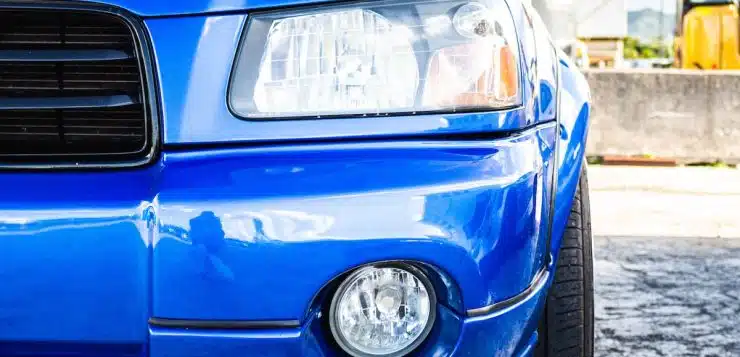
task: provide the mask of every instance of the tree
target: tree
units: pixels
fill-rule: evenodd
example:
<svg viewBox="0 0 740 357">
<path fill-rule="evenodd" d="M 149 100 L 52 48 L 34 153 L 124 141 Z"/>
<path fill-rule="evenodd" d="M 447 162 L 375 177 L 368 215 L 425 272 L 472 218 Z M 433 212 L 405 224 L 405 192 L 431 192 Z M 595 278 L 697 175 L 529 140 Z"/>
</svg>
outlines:
<svg viewBox="0 0 740 357">
<path fill-rule="evenodd" d="M 628 37 L 624 41 L 624 55 L 625 59 L 640 59 L 663 58 L 671 56 L 671 48 L 667 44 L 656 41 L 651 43 L 643 43 L 638 38 Z"/>
<path fill-rule="evenodd" d="M 624 54 L 624 58 L 627 59 L 638 59 L 640 55 L 638 51 L 633 47 L 626 47 L 625 45 Z"/>
</svg>

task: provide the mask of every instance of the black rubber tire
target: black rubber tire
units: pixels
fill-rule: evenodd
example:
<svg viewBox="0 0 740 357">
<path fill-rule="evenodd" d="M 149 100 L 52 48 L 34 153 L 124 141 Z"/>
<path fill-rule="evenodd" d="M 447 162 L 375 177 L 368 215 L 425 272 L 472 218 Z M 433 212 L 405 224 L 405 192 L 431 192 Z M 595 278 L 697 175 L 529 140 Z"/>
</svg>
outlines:
<svg viewBox="0 0 740 357">
<path fill-rule="evenodd" d="M 545 309 L 538 329 L 539 339 L 535 353 L 536 357 L 592 357 L 594 353 L 594 300 L 593 277 L 593 252 L 588 181 L 585 161 L 562 242 L 552 285 L 549 291 Z"/>
</svg>

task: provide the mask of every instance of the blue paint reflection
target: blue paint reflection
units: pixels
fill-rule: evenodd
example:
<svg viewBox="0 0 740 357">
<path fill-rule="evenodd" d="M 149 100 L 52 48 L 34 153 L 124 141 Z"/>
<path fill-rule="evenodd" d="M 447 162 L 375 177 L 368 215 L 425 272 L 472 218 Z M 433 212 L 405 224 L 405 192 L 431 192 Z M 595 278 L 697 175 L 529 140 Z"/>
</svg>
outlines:
<svg viewBox="0 0 740 357">
<path fill-rule="evenodd" d="M 225 263 L 222 257 L 222 254 L 225 247 L 225 235 L 222 225 L 221 220 L 217 218 L 213 212 L 208 211 L 202 213 L 197 217 L 190 220 L 190 236 L 195 254 L 201 256 L 203 261 L 203 273 L 206 278 L 216 278 L 231 281 L 234 279 L 234 273 Z"/>
</svg>

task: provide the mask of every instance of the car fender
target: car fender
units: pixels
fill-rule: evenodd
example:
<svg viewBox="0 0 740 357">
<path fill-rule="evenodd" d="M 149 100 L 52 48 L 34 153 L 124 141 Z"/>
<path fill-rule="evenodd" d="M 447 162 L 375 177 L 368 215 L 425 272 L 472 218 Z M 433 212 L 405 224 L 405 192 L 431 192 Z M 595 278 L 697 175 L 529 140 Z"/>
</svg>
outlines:
<svg viewBox="0 0 740 357">
<path fill-rule="evenodd" d="M 551 239 L 550 245 L 551 255 L 551 262 L 557 261 L 557 256 L 565 229 L 566 229 L 571 207 L 585 160 L 588 131 L 590 125 L 591 97 L 589 87 L 584 75 L 578 69 L 563 53 L 559 51 L 560 64 L 559 69 L 558 116 L 558 134 L 556 176 L 556 185 L 554 193 Z"/>
</svg>

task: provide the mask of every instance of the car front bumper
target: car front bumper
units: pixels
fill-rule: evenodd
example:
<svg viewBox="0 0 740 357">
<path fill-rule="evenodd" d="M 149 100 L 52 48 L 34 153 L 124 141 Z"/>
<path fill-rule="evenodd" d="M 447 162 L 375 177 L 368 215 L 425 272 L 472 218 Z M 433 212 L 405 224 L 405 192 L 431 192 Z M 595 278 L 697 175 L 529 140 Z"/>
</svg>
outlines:
<svg viewBox="0 0 740 357">
<path fill-rule="evenodd" d="M 423 349 L 424 355 L 513 356 L 524 353 L 536 339 L 535 328 L 549 274 L 542 274 L 546 262 L 556 125 L 548 123 L 521 132 L 496 138 L 367 141 L 209 149 L 166 149 L 156 164 L 143 168 L 117 171 L 1 172 L 0 187 L 8 187 L 0 204 L 0 273 L 3 277 L 0 302 L 3 307 L 0 328 L 0 347 L 4 355 L 74 352 L 82 356 L 94 346 L 92 355 L 161 356 L 236 356 L 248 351 L 250 356 L 329 356 L 333 350 L 321 323 L 320 308 L 333 283 L 359 265 L 399 259 L 423 264 L 440 276 L 440 319 Z M 40 351 L 28 341 L 44 342 Z"/>
</svg>

